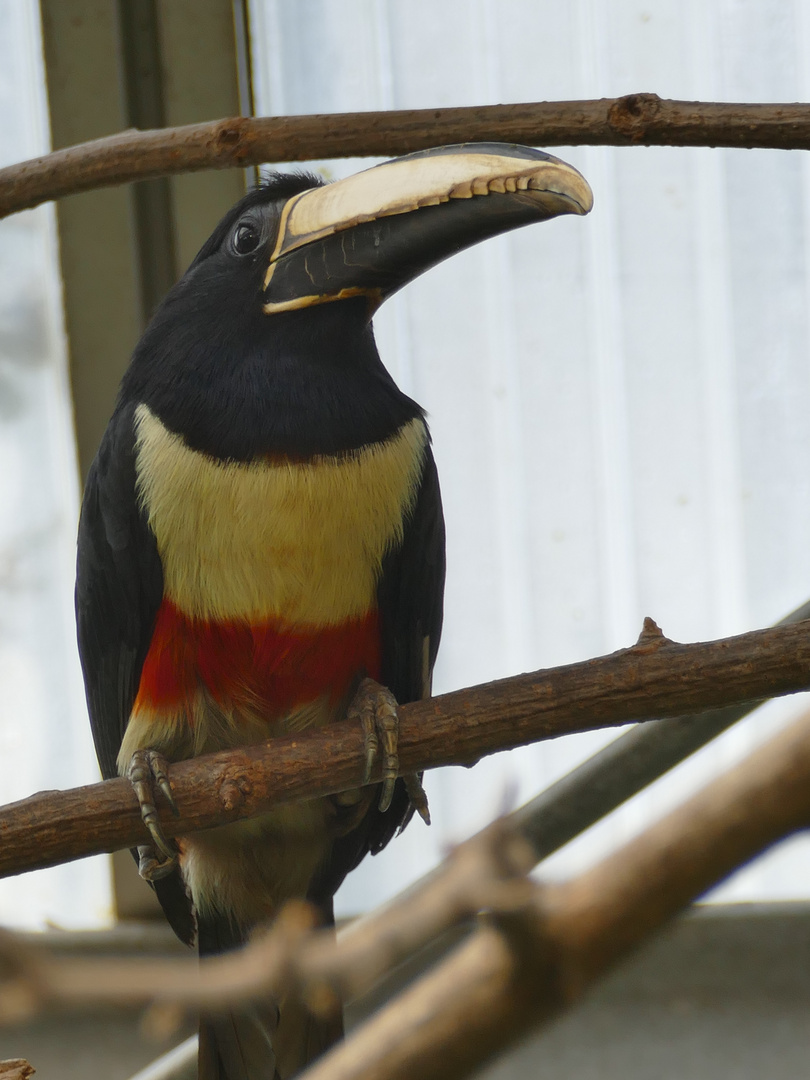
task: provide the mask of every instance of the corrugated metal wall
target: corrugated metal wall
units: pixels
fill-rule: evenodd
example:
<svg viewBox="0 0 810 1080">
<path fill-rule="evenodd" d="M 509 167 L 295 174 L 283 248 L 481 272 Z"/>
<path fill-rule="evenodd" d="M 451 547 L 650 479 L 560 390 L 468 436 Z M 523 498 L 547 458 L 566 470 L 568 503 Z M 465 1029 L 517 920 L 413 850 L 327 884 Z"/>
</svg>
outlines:
<svg viewBox="0 0 810 1080">
<path fill-rule="evenodd" d="M 810 408 L 807 311 L 809 176 L 807 155 L 774 152 L 581 148 L 556 151 L 582 169 L 594 188 L 597 204 L 589 219 L 555 221 L 482 246 L 432 271 L 384 308 L 376 323 L 381 352 L 403 387 L 430 410 L 450 532 L 447 619 L 437 690 L 587 657 L 630 643 L 650 613 L 674 639 L 708 638 L 767 624 L 810 596 Z M 788 100 L 810 97 L 810 4 L 719 0 L 512 1 L 256 0 L 252 5 L 258 109 L 273 113 L 434 106 L 614 95 L 644 89 L 683 99 Z M 95 773 L 83 716 L 70 610 L 76 492 L 48 210 L 2 223 L 0 313 L 0 732 L 6 799 L 85 781 Z M 344 912 L 370 905 L 422 870 L 508 800 L 531 795 L 602 743 L 606 735 L 558 741 L 429 777 L 435 825 L 428 831 L 417 821 L 388 851 L 353 875 L 340 898 Z M 45 143 L 35 7 L 26 0 L 0 0 L 0 155 L 8 162 L 40 151 Z M 764 735 L 800 702 L 792 701 L 725 738 L 551 861 L 547 872 L 565 873 L 625 837 Z M 108 896 L 103 867 L 82 863 L 58 873 L 0 883 L 0 922 L 97 918 Z M 809 895 L 806 842 L 798 840 L 736 879 L 727 896 Z M 342 175 L 368 162 L 321 163 L 328 175 Z"/>
<path fill-rule="evenodd" d="M 647 613 L 677 640 L 705 639 L 768 624 L 810 596 L 810 366 L 808 362 L 807 161 L 801 153 L 656 149 L 574 148 L 555 151 L 584 171 L 596 194 L 590 218 L 558 220 L 488 243 L 437 268 L 383 308 L 376 322 L 381 354 L 399 381 L 430 413 L 448 520 L 447 620 L 436 680 L 437 691 L 602 653 L 633 642 Z M 643 90 L 677 98 L 779 101 L 807 98 L 810 12 L 806 3 L 678 2 L 514 1 L 256 0 L 252 7 L 258 111 L 277 114 L 440 106 L 605 96 Z M 373 902 L 493 813 L 504 799 L 529 796 L 604 741 L 604 735 L 571 738 L 488 760 L 471 771 L 446 770 L 428 780 L 436 824 L 428 833 L 418 822 L 382 857 L 366 863 L 343 890 L 344 911 Z M 730 736 L 552 861 L 550 871 L 563 874 L 627 835 L 771 729 L 796 700 Z M 781 855 L 738 882 L 731 895 L 807 892 L 802 858 Z M 369 162 L 319 163 L 328 176 L 342 175 Z"/>
</svg>

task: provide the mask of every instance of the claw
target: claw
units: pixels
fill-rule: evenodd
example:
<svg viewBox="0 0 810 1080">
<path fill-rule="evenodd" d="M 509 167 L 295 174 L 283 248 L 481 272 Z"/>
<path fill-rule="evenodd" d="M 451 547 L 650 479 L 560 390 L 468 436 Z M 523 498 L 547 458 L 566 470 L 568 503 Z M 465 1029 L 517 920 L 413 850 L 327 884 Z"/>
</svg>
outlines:
<svg viewBox="0 0 810 1080">
<path fill-rule="evenodd" d="M 427 797 L 420 775 L 415 773 L 402 776 L 411 804 L 422 819 L 426 825 L 430 825 L 431 821 Z"/>
<path fill-rule="evenodd" d="M 382 730 L 383 752 L 383 786 L 379 801 L 379 809 L 383 812 L 389 809 L 393 796 L 399 768 L 399 763 L 397 750 L 398 734 L 398 719 L 396 711 L 396 704 L 392 696 L 388 695 L 390 702 L 381 695 L 378 705 L 377 721 Z"/>
<path fill-rule="evenodd" d="M 178 862 L 176 854 L 161 861 L 157 860 L 155 849 L 151 844 L 137 846 L 139 861 L 138 870 L 139 874 L 144 880 L 152 882 L 168 876 L 175 868 Z"/>
<path fill-rule="evenodd" d="M 142 819 L 152 838 L 154 847 L 147 845 L 139 846 L 139 873 L 148 880 L 154 880 L 169 873 L 176 863 L 177 847 L 165 836 L 154 802 L 154 789 L 156 784 L 165 796 L 175 816 L 180 816 L 168 780 L 166 760 L 157 751 L 146 749 L 136 751 L 132 756 L 127 773 L 139 802 Z M 155 848 L 164 858 L 164 862 L 158 862 L 155 853 Z"/>
<path fill-rule="evenodd" d="M 373 765 L 379 749 L 379 741 L 375 730 L 373 713 L 369 715 L 370 710 L 365 708 L 360 712 L 360 718 L 363 729 L 366 754 L 362 785 L 366 787 L 370 782 Z"/>
<path fill-rule="evenodd" d="M 153 750 L 144 752 L 149 755 L 149 766 L 150 764 L 153 779 L 163 793 L 169 805 L 174 817 L 179 817 L 179 812 L 166 771 L 167 765 L 166 759 Z"/>
</svg>

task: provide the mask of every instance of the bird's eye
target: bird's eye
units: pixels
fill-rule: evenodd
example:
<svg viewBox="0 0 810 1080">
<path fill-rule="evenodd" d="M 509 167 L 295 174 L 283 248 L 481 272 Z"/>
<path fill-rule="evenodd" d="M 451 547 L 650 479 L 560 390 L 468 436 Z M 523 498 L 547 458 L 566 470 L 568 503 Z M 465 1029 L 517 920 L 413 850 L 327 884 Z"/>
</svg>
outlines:
<svg viewBox="0 0 810 1080">
<path fill-rule="evenodd" d="M 261 232 L 257 225 L 248 221 L 243 221 L 237 225 L 233 235 L 232 245 L 235 252 L 240 255 L 245 255 L 255 251 L 261 242 L 262 237 Z"/>
</svg>

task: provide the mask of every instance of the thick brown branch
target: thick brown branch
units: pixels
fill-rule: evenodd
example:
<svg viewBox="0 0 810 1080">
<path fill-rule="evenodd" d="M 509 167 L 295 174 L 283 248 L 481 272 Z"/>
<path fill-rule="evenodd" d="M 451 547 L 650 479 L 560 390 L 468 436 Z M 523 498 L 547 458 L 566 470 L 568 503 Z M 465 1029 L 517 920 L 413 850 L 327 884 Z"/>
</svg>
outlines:
<svg viewBox="0 0 810 1080">
<path fill-rule="evenodd" d="M 810 106 L 799 104 L 751 104 L 688 102 L 660 99 L 656 94 L 642 93 L 615 99 L 267 118 L 239 117 L 163 130 L 130 131 L 63 150 L 0 170 L 0 217 L 71 193 L 174 173 L 252 165 L 268 161 L 300 161 L 320 158 L 362 156 L 391 156 L 446 143 L 494 140 L 544 146 L 589 144 L 756 147 L 786 149 L 810 149 Z"/>
<path fill-rule="evenodd" d="M 594 980 L 698 896 L 774 842 L 810 822 L 810 720 L 807 716 L 611 857 L 567 884 L 537 889 L 523 910 L 497 917 L 477 931 L 445 961 L 391 1003 L 301 1077 L 306 1080 L 460 1080 L 532 1028 L 547 1021 L 578 999 Z"/>
<path fill-rule="evenodd" d="M 447 765 L 469 764 L 487 754 L 564 734 L 673 715 L 810 689 L 810 621 L 701 644 L 678 644 L 660 636 L 646 634 L 637 645 L 605 657 L 486 684 L 401 708 L 400 766 L 403 773 Z M 259 814 L 271 806 L 352 788 L 360 782 L 363 758 L 360 727 L 342 723 L 329 729 L 182 762 L 172 767 L 171 779 L 182 816 L 162 815 L 167 835 L 178 835 Z M 115 780 L 69 791 L 42 793 L 0 809 L 0 875 L 6 876 L 146 841 L 134 793 L 125 780 Z"/>
</svg>

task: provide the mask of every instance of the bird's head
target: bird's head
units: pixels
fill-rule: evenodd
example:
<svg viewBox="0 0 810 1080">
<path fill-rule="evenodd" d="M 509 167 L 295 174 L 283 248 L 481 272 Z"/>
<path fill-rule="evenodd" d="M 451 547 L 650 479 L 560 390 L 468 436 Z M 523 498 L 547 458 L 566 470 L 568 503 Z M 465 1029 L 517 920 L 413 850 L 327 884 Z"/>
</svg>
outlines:
<svg viewBox="0 0 810 1080">
<path fill-rule="evenodd" d="M 216 306 L 229 291 L 267 317 L 362 296 L 369 316 L 391 294 L 445 258 L 490 236 L 564 214 L 586 214 L 592 207 L 592 193 L 578 170 L 539 150 L 510 144 L 472 143 L 430 149 L 397 158 L 329 185 L 310 174 L 275 175 L 243 198 L 224 218 L 195 259 L 183 281 Z"/>
<path fill-rule="evenodd" d="M 380 396 L 390 395 L 391 382 L 379 363 L 370 328 L 371 315 L 388 296 L 443 259 L 490 236 L 564 214 L 586 214 L 593 200 L 587 181 L 572 167 L 538 150 L 509 144 L 483 143 L 440 147 L 398 158 L 328 185 L 309 174 L 276 175 L 246 195 L 221 221 L 186 272 L 157 311 L 138 348 L 122 388 L 125 396 L 151 402 L 173 427 L 201 446 L 212 443 L 223 454 L 246 457 L 258 445 L 274 447 L 312 425 L 306 417 L 336 415 L 338 400 L 351 398 L 355 415 L 362 400 L 369 407 L 370 423 L 355 427 L 366 438 L 375 435 Z M 346 443 L 349 437 L 335 420 L 335 437 L 302 445 L 301 453 Z M 211 443 L 214 402 L 221 413 L 222 437 Z M 238 415 L 251 438 L 238 441 Z M 268 400 L 278 406 L 270 418 Z M 376 381 L 377 397 L 368 389 Z"/>
</svg>

